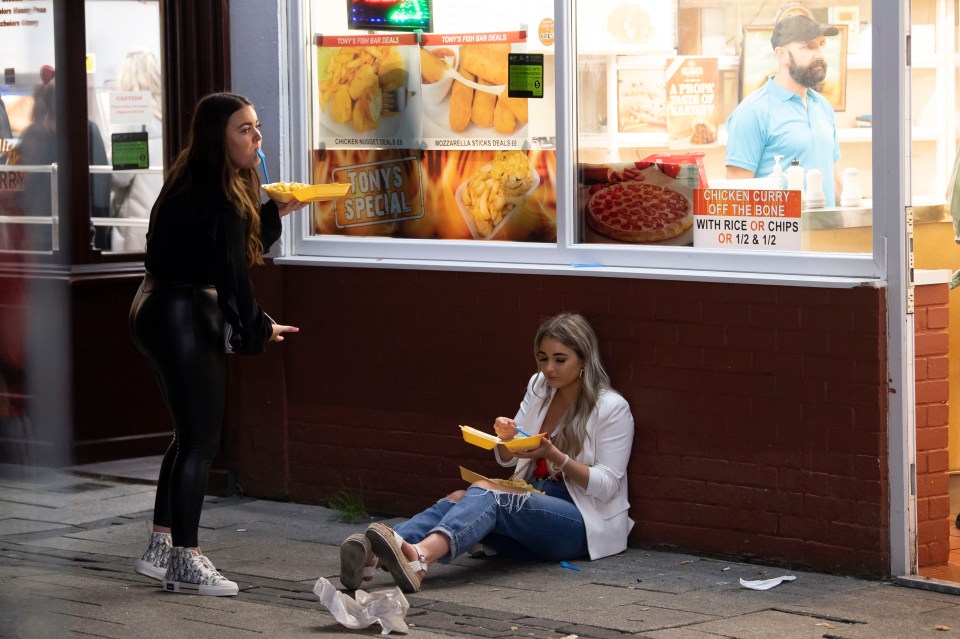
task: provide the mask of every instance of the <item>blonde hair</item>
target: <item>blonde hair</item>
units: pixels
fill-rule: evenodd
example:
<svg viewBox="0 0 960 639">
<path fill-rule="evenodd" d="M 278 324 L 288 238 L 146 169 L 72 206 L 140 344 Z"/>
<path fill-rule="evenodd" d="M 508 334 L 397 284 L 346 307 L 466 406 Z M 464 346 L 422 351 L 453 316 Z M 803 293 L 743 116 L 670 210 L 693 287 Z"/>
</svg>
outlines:
<svg viewBox="0 0 960 639">
<path fill-rule="evenodd" d="M 151 95 L 151 112 L 157 119 L 162 119 L 162 87 L 160 67 L 155 57 L 151 52 L 144 50 L 130 50 L 117 69 L 116 85 L 119 90 L 126 91 L 148 91 Z"/>
<path fill-rule="evenodd" d="M 547 338 L 555 339 L 575 352 L 581 361 L 582 368 L 580 388 L 576 398 L 561 418 L 550 439 L 558 449 L 574 457 L 583 450 L 587 421 L 595 409 L 601 393 L 611 388 L 609 378 L 600 361 L 598 341 L 595 332 L 583 316 L 575 313 L 562 313 L 543 322 L 537 332 L 534 342 L 534 353 L 536 359 L 542 341 Z M 542 378 L 541 386 L 544 393 L 540 411 L 545 410 L 555 392 Z M 555 474 L 560 470 L 548 462 L 551 474 Z"/>
</svg>

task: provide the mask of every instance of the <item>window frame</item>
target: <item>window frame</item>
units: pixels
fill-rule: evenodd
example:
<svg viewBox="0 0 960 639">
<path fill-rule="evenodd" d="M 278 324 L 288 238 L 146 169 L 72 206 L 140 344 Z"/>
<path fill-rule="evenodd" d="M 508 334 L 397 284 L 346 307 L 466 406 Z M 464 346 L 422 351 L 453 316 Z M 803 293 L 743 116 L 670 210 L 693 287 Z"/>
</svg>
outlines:
<svg viewBox="0 0 960 639">
<path fill-rule="evenodd" d="M 576 0 L 555 0 L 557 145 L 557 244 L 323 236 L 309 236 L 310 215 L 295 216 L 288 225 L 290 236 L 280 263 L 321 263 L 359 266 L 430 268 L 453 270 L 494 270 L 502 272 L 558 271 L 648 277 L 766 281 L 775 282 L 846 282 L 852 285 L 867 282 L 883 283 L 887 277 L 884 247 L 894 225 L 902 220 L 906 179 L 879 179 L 884 176 L 904 175 L 905 122 L 901 110 L 884 104 L 883 96 L 892 97 L 891 87 L 903 87 L 906 68 L 895 64 L 896 58 L 882 55 L 885 47 L 872 47 L 872 97 L 874 125 L 872 129 L 873 189 L 873 206 L 872 253 L 746 252 L 705 248 L 614 245 L 576 243 L 573 211 L 576 176 L 576 72 L 576 33 L 572 26 Z M 310 175 L 309 120 L 307 63 L 311 39 L 305 18 L 308 0 L 289 11 L 286 33 L 291 104 L 295 106 L 289 119 L 293 175 Z M 872 3 L 873 33 L 882 33 L 901 27 L 891 21 L 892 12 Z M 898 148 L 896 157 L 884 151 Z"/>
</svg>

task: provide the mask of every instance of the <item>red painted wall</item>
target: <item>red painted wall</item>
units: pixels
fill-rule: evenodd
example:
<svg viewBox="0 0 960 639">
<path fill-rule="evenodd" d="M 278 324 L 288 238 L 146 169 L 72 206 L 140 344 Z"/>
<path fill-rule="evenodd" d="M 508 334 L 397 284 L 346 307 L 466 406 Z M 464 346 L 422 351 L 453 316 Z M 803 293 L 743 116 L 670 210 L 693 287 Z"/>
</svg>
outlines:
<svg viewBox="0 0 960 639">
<path fill-rule="evenodd" d="M 919 567 L 948 563 L 950 523 L 948 475 L 948 418 L 949 380 L 948 351 L 948 284 L 942 284 L 916 287 L 915 304 L 916 415 L 917 534 L 918 538 L 917 558 Z"/>
<path fill-rule="evenodd" d="M 461 486 L 458 464 L 486 474 L 499 472 L 490 454 L 461 440 L 457 424 L 487 428 L 498 415 L 513 415 L 535 366 L 531 339 L 542 318 L 566 310 L 583 312 L 596 327 L 613 384 L 630 401 L 637 426 L 629 476 L 635 545 L 667 545 L 698 551 L 736 555 L 833 572 L 880 577 L 889 571 L 888 540 L 886 340 L 884 291 L 872 288 L 834 289 L 692 283 L 613 278 L 310 267 L 270 267 L 257 270 L 258 296 L 275 318 L 303 329 L 262 359 L 235 358 L 232 384 L 241 391 L 230 417 L 229 453 L 246 494 L 319 504 L 342 489 L 360 492 L 371 511 L 408 515 Z"/>
</svg>

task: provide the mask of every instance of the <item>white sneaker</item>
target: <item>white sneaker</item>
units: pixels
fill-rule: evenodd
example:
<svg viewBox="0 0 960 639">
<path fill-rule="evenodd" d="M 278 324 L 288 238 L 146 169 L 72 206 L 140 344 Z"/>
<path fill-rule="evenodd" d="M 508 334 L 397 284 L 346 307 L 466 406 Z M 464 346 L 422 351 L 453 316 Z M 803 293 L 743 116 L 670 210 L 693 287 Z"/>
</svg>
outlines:
<svg viewBox="0 0 960 639">
<path fill-rule="evenodd" d="M 195 592 L 201 595 L 218 596 L 234 596 L 238 594 L 238 585 L 222 576 L 207 557 L 190 548 L 180 547 L 172 547 L 169 564 L 163 580 L 164 590 L 171 592 Z"/>
<path fill-rule="evenodd" d="M 152 525 L 147 522 L 150 533 L 150 541 L 147 549 L 140 559 L 136 560 L 135 567 L 136 572 L 157 580 L 162 580 L 166 572 L 169 562 L 172 544 L 171 535 L 168 533 L 152 532 Z"/>
</svg>

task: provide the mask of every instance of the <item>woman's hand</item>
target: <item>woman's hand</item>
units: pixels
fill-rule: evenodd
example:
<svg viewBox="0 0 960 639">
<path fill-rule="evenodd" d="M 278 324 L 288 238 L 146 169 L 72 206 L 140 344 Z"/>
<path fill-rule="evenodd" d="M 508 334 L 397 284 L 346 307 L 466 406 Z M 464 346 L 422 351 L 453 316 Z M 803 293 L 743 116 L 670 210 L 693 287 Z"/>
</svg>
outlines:
<svg viewBox="0 0 960 639">
<path fill-rule="evenodd" d="M 295 198 L 291 198 L 290 202 L 284 203 L 277 203 L 279 215 L 281 218 L 306 206 L 309 202 L 301 202 Z"/>
<path fill-rule="evenodd" d="M 505 417 L 498 417 L 495 421 L 493 426 L 496 433 L 499 438 L 504 441 L 512 440 L 517 434 L 518 429 L 516 422 L 512 419 Z"/>
<path fill-rule="evenodd" d="M 272 335 L 269 341 L 272 342 L 280 342 L 284 340 L 283 333 L 295 333 L 299 332 L 299 328 L 292 326 L 282 325 L 274 323 L 272 326 Z"/>
<path fill-rule="evenodd" d="M 513 451 L 514 457 L 531 459 L 544 458 L 555 461 L 562 460 L 563 456 L 555 446 L 547 435 L 541 438 L 540 444 L 536 448 L 524 451 Z"/>
</svg>

